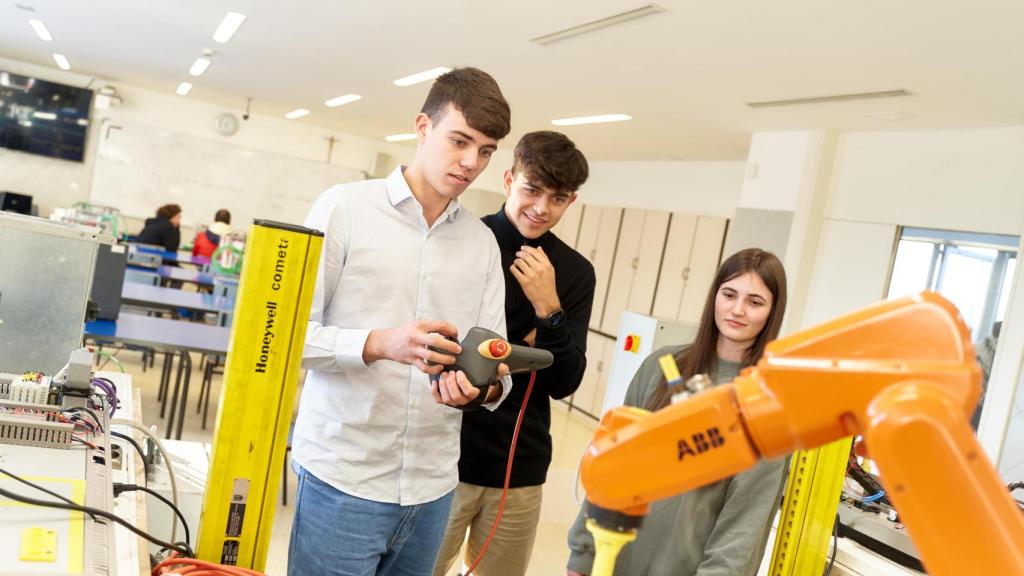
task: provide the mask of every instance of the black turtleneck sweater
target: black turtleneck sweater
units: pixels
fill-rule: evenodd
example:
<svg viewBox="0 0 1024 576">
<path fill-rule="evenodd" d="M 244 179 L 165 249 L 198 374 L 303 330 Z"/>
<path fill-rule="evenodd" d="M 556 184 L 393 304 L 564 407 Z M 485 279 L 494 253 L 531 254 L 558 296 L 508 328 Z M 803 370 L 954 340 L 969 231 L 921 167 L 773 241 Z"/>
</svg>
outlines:
<svg viewBox="0 0 1024 576">
<path fill-rule="evenodd" d="M 513 343 L 525 345 L 524 339 L 533 329 L 537 329 L 535 347 L 553 352 L 554 365 L 538 372 L 517 443 L 510 488 L 544 484 L 551 457 L 552 445 L 550 433 L 550 398 L 561 399 L 573 394 L 581 382 L 586 366 L 585 349 L 595 287 L 595 272 L 590 262 L 549 232 L 534 240 L 526 240 L 508 219 L 503 206 L 498 212 L 481 219 L 495 234 L 501 254 L 506 290 L 505 308 L 508 340 Z M 514 384 L 506 400 L 494 412 L 482 409 L 464 414 L 461 437 L 460 481 L 479 486 L 499 488 L 503 486 L 508 456 L 515 424 L 529 381 L 529 373 L 513 376 Z M 518 250 L 524 245 L 541 247 L 555 270 L 556 290 L 566 318 L 560 326 L 550 329 L 537 326 L 535 309 L 510 271 Z"/>
</svg>

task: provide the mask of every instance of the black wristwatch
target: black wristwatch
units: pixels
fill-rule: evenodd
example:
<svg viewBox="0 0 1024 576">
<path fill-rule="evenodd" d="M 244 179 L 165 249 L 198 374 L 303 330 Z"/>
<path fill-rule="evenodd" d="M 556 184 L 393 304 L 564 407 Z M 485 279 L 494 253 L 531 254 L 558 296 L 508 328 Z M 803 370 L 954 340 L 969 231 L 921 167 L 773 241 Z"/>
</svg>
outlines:
<svg viewBox="0 0 1024 576">
<path fill-rule="evenodd" d="M 564 322 L 565 318 L 565 314 L 562 309 L 558 309 L 546 317 L 537 317 L 537 326 L 550 329 L 561 326 Z"/>
</svg>

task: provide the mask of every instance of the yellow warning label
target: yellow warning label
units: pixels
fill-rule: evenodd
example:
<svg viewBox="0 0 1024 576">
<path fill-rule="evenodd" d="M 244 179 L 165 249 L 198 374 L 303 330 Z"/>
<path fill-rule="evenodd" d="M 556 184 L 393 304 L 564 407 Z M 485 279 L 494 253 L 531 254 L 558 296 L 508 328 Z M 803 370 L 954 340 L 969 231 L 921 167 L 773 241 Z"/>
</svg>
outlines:
<svg viewBox="0 0 1024 576">
<path fill-rule="evenodd" d="M 55 562 L 57 554 L 57 535 L 56 531 L 39 527 L 31 527 L 23 529 L 20 550 L 20 560 L 30 562 Z"/>
</svg>

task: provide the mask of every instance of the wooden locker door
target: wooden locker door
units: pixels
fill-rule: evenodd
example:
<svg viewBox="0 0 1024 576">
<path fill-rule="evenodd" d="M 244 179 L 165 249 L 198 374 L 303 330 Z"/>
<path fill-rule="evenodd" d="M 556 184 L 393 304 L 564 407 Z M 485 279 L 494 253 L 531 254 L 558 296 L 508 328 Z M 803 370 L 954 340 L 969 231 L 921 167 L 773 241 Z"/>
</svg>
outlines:
<svg viewBox="0 0 1024 576">
<path fill-rule="evenodd" d="M 583 214 L 583 205 L 575 205 L 568 208 L 564 213 L 560 221 L 552 230 L 558 237 L 569 246 L 575 248 L 577 247 L 578 237 Z"/>
<path fill-rule="evenodd" d="M 643 314 L 651 314 L 666 237 L 670 214 L 666 212 L 652 211 L 647 211 L 645 215 L 642 238 L 636 260 L 637 264 L 626 310 Z"/>
<path fill-rule="evenodd" d="M 629 302 L 631 291 L 637 271 L 637 260 L 644 232 L 645 211 L 636 209 L 625 209 L 623 214 L 609 280 L 603 316 L 600 329 L 607 334 L 613 335 L 617 333 L 621 317 Z"/>
<path fill-rule="evenodd" d="M 579 233 L 578 233 L 576 250 L 593 265 L 596 258 L 596 246 L 600 228 L 602 211 L 601 207 L 587 205 L 583 207 Z M 599 303 L 595 298 L 593 306 L 589 328 L 595 328 L 599 326 L 599 319 L 601 314 L 603 302 Z M 595 291 L 601 283 L 599 275 L 596 280 Z"/>
<path fill-rule="evenodd" d="M 685 285 L 685 270 L 689 262 L 694 240 L 698 217 L 692 214 L 672 213 L 668 231 L 668 237 L 665 247 L 651 315 L 664 318 L 678 318 Z"/>
<path fill-rule="evenodd" d="M 603 350 L 602 351 L 597 383 L 597 389 L 594 400 L 594 407 L 592 412 L 599 420 L 603 414 L 602 410 L 608 382 L 611 372 L 611 367 L 616 347 L 616 339 L 601 336 Z"/>
<path fill-rule="evenodd" d="M 722 218 L 700 216 L 698 219 L 691 257 L 687 269 L 686 281 L 679 313 L 677 318 L 686 322 L 699 323 L 705 301 L 718 268 L 722 250 L 727 220 Z"/>
<path fill-rule="evenodd" d="M 572 407 L 588 413 L 592 413 L 594 397 L 597 389 L 597 381 L 599 376 L 601 355 L 603 351 L 600 340 L 601 336 L 594 332 L 588 331 L 587 340 L 587 350 L 586 354 L 587 362 L 586 370 L 579 386 L 573 396 Z"/>
</svg>

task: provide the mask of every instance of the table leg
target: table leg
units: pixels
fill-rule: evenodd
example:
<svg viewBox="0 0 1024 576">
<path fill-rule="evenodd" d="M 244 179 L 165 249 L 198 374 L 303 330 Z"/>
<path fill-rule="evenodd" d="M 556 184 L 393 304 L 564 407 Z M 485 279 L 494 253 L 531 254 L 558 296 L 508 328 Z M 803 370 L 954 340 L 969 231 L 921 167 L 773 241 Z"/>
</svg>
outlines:
<svg viewBox="0 0 1024 576">
<path fill-rule="evenodd" d="M 181 388 L 182 380 L 182 374 L 185 362 L 184 357 L 185 352 L 180 350 L 177 352 L 180 356 L 178 362 L 178 368 L 174 388 L 171 397 L 171 404 L 168 417 L 166 436 L 167 440 L 171 438 L 171 434 L 174 428 L 175 419 L 178 408 L 179 392 Z"/>
<path fill-rule="evenodd" d="M 186 411 L 187 400 L 192 370 L 192 364 L 189 352 L 182 350 L 183 360 L 185 367 L 185 378 L 182 390 L 181 402 L 179 406 L 179 411 L 176 435 L 175 439 L 180 441 L 182 433 L 183 423 Z"/>
</svg>

